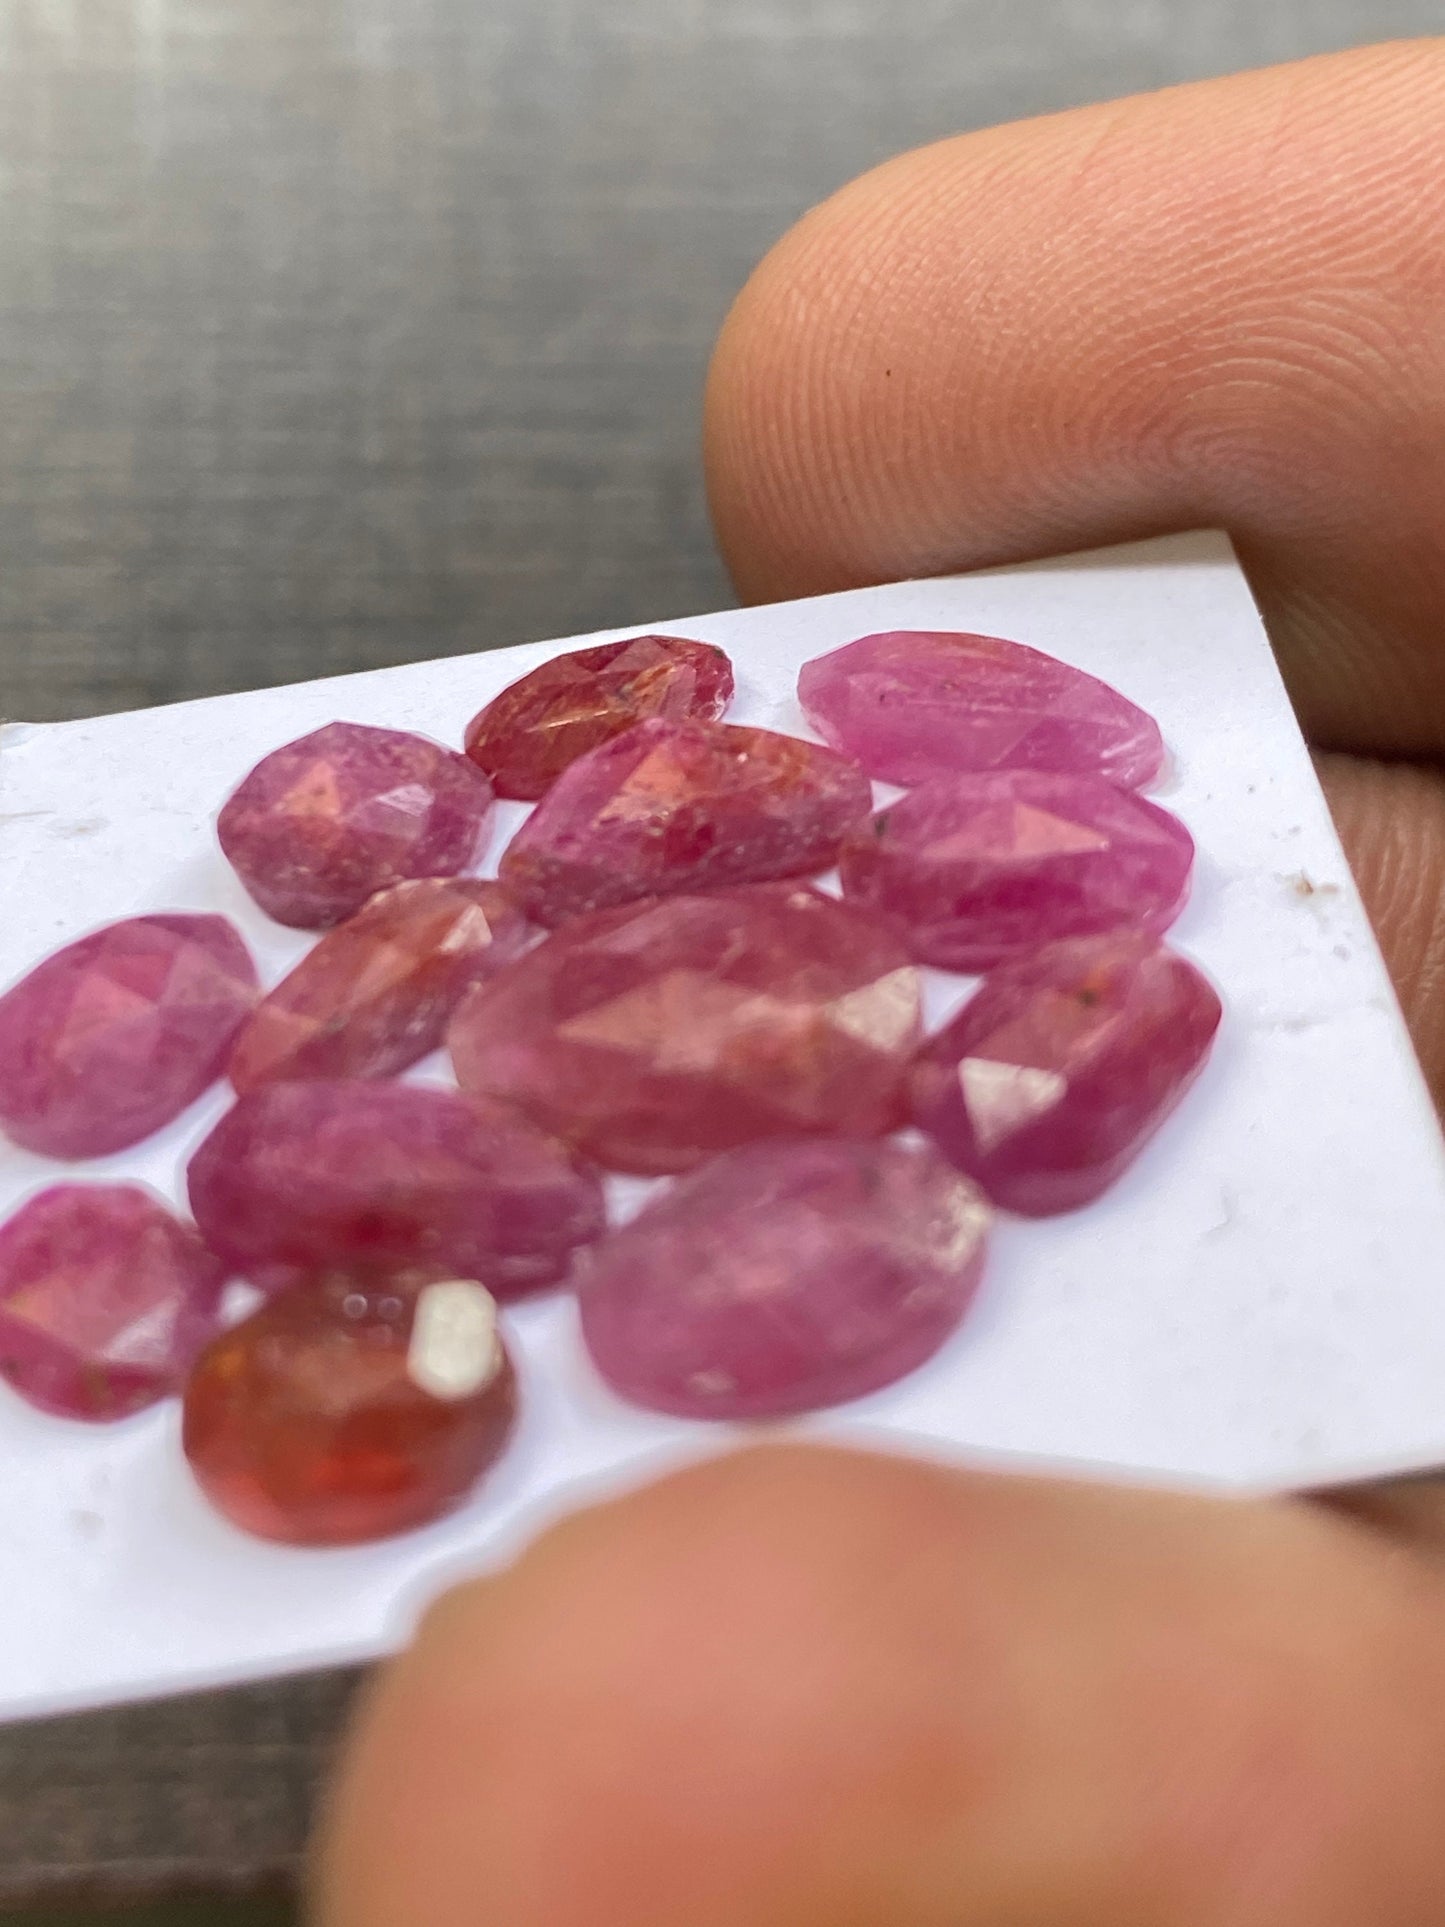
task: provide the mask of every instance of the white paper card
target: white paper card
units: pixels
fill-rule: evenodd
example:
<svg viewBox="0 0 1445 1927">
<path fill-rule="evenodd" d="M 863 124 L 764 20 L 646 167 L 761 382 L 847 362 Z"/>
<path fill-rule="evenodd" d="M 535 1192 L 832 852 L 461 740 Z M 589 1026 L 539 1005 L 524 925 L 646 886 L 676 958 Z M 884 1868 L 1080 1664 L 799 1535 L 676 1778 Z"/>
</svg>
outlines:
<svg viewBox="0 0 1445 1927">
<path fill-rule="evenodd" d="M 739 671 L 732 719 L 804 732 L 792 690 L 800 663 L 872 629 L 975 628 L 1032 643 L 1107 679 L 1159 717 L 1174 761 L 1156 796 L 1185 819 L 1200 846 L 1196 890 L 1173 938 L 1221 987 L 1227 1016 L 1213 1060 L 1187 1102 L 1112 1194 L 1083 1213 L 1045 1223 L 1003 1222 L 979 1305 L 939 1358 L 900 1385 L 802 1427 L 823 1436 L 1207 1483 L 1276 1486 L 1445 1459 L 1445 1163 L 1431 1107 L 1244 581 L 1220 538 L 1196 536 L 983 576 L 915 583 L 662 625 L 725 646 Z M 602 1388 L 579 1349 L 572 1304 L 560 1293 L 505 1314 L 527 1396 L 516 1445 L 462 1512 L 394 1543 L 320 1553 L 251 1542 L 206 1508 L 181 1462 L 175 1404 L 106 1430 L 49 1420 L 0 1387 L 0 1715 L 57 1709 L 355 1659 L 392 1646 L 443 1579 L 502 1557 L 577 1496 L 746 1436 L 629 1411 Z M 0 736 L 0 985 L 88 928 L 145 909 L 216 910 L 235 918 L 271 982 L 308 944 L 257 913 L 218 854 L 211 827 L 218 804 L 261 754 L 334 718 L 412 728 L 453 744 L 482 702 L 564 644 L 550 643 L 92 721 L 8 728 Z M 181 1202 L 184 1159 L 226 1105 L 217 1089 L 156 1140 L 78 1171 L 0 1146 L 0 1210 L 60 1176 L 138 1176 Z M 958 1003 L 959 986 L 934 980 L 934 1015 Z M 488 868 L 522 810 L 503 806 Z"/>
</svg>

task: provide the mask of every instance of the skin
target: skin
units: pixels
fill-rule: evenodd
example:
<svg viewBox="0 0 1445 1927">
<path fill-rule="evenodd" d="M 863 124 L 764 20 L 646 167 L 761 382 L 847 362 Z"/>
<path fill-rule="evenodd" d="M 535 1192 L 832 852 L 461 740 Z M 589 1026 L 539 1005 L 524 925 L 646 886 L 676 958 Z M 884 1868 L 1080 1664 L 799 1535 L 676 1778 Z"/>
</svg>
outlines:
<svg viewBox="0 0 1445 1927">
<path fill-rule="evenodd" d="M 561 1523 L 502 1575 L 444 1598 L 364 1701 L 321 1827 L 313 1894 L 320 1927 L 1305 1927 L 1436 1927 L 1445 1917 L 1445 1496 L 1427 1482 L 1338 1506 L 1220 1501 L 932 1468 L 905 1460 L 772 1445 L 694 1469 Z M 972 135 L 890 162 L 807 216 L 758 269 L 720 338 L 707 404 L 708 475 L 719 533 L 742 593 L 757 600 L 1040 555 L 1167 529 L 1222 523 L 1240 546 L 1437 1097 L 1445 1088 L 1445 398 L 1445 41 L 1379 48 Z"/>
</svg>

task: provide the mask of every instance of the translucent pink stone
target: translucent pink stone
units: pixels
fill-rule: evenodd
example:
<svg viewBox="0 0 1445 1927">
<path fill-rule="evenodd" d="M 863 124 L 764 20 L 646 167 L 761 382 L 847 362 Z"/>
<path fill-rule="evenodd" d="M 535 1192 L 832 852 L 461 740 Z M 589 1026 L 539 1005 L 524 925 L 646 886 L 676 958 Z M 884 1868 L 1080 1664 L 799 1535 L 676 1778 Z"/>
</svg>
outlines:
<svg viewBox="0 0 1445 1927">
<path fill-rule="evenodd" d="M 187 1171 L 191 1206 L 207 1241 L 246 1274 L 256 1268 L 268 1289 L 270 1267 L 343 1265 L 350 1262 L 444 1267 L 503 1296 L 550 1284 L 567 1274 L 575 1247 L 599 1235 L 604 1223 L 600 1181 L 515 1112 L 445 1090 L 379 1081 L 318 1080 L 264 1085 L 242 1097 L 197 1150 Z"/>
<path fill-rule="evenodd" d="M 106 1155 L 138 1142 L 176 1117 L 222 1073 L 231 1045 L 259 994 L 255 970 L 241 938 L 226 920 L 215 916 L 174 914 L 140 917 L 113 924 L 67 946 L 46 959 L 0 999 L 0 1125 L 15 1142 L 52 1157 L 79 1158 Z"/>
<path fill-rule="evenodd" d="M 466 732 L 466 753 L 486 772 L 500 796 L 530 800 L 541 797 L 560 773 L 580 756 L 647 717 L 716 719 L 733 695 L 733 669 L 722 649 L 680 637 L 648 634 L 555 656 L 509 686 L 473 719 Z"/>
<path fill-rule="evenodd" d="M 607 1167 L 641 1174 L 683 1171 L 718 1151 L 756 1138 L 817 1132 L 860 1137 L 889 1130 L 903 1117 L 903 1081 L 920 1032 L 919 980 L 899 939 L 876 919 L 804 885 L 774 884 L 661 900 L 577 919 L 469 996 L 454 1020 L 447 1040 L 462 1088 L 506 1099 Z"/>
<path fill-rule="evenodd" d="M 225 1269 L 196 1233 L 139 1186 L 61 1184 L 30 1199 L 0 1230 L 0 1375 L 29 1402 L 55 1415 L 93 1421 L 120 1419 L 178 1390 L 187 1370 L 216 1329 Z"/>
<path fill-rule="evenodd" d="M 1100 775 L 1129 788 L 1147 783 L 1159 772 L 1164 750 L 1154 719 L 1107 684 L 1038 650 L 996 637 L 956 632 L 894 631 L 865 636 L 804 666 L 797 685 L 802 708 L 826 741 L 858 761 L 871 776 L 911 786 L 948 774 L 1014 768 Z"/>
<path fill-rule="evenodd" d="M 500 875 L 533 917 L 550 927 L 581 913 L 647 897 L 816 872 L 832 864 L 844 832 L 868 815 L 872 795 L 863 773 L 829 749 L 775 732 L 716 723 L 645 721 L 579 759 L 561 775 L 514 838 L 501 860 Z"/>
<path fill-rule="evenodd" d="M 304 928 L 325 928 L 351 915 L 376 891 L 409 878 L 456 876 L 476 857 L 492 800 L 492 789 L 479 769 L 464 756 L 407 732 L 337 721 L 272 752 L 254 768 L 222 808 L 217 824 L 220 845 L 255 902 L 279 923 Z"/>
<path fill-rule="evenodd" d="M 439 1045 L 449 1016 L 466 991 L 521 953 L 532 931 L 519 910 L 498 884 L 470 879 L 426 879 L 397 884 L 371 898 L 354 916 L 325 935 L 257 1008 L 238 1039 L 228 1068 L 237 1090 L 280 1079 L 388 1076 L 404 1069 Z"/>
<path fill-rule="evenodd" d="M 1182 823 L 1155 805 L 1098 777 L 1026 771 L 1002 771 L 939 780 L 907 794 L 848 838 L 840 855 L 845 896 L 896 918 L 920 961 L 963 971 L 985 970 L 1055 940 L 1128 926 L 1156 933 L 1174 921 L 1187 897 L 1194 845 Z"/>
<path fill-rule="evenodd" d="M 980 1192 L 928 1146 L 888 1141 L 795 1140 L 736 1149 L 681 1180 L 589 1253 L 578 1282 L 584 1342 L 603 1377 L 623 1398 L 654 1409 L 695 1418 L 756 1419 L 831 1405 L 881 1388 L 925 1362 L 954 1331 L 973 1297 L 983 1265 L 989 1214 Z"/>
<path fill-rule="evenodd" d="M 995 1203 L 1025 1215 L 1067 1211 L 1094 1200 L 1115 1180 L 1184 1094 L 1202 1067 L 1222 1015 L 1218 996 L 1196 967 L 1143 934 L 1123 932 L 1057 944 L 991 973 L 967 1006 L 921 1053 L 914 1074 L 914 1116 L 956 1165 L 977 1179 Z"/>
</svg>

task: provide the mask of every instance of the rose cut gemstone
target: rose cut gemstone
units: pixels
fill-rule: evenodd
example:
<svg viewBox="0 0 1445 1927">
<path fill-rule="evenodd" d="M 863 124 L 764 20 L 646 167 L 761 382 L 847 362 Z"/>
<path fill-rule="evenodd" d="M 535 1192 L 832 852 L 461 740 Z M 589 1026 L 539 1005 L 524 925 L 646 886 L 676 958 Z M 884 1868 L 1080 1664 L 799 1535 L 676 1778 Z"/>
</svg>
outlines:
<svg viewBox="0 0 1445 1927">
<path fill-rule="evenodd" d="M 587 1349 L 604 1379 L 625 1399 L 653 1409 L 695 1418 L 756 1419 L 795 1413 L 856 1398 L 895 1381 L 931 1357 L 956 1328 L 973 1298 L 982 1270 L 990 1214 L 981 1194 L 927 1144 L 814 1139 L 752 1145 L 730 1152 L 679 1181 L 590 1253 L 578 1281 L 582 1328 Z"/>
<path fill-rule="evenodd" d="M 658 901 L 578 918 L 471 995 L 454 1018 L 447 1041 L 462 1089 L 507 1101 L 605 1167 L 643 1175 L 682 1171 L 725 1148 L 759 1138 L 815 1133 L 862 1136 L 885 1132 L 903 1121 L 906 1071 L 921 1033 L 919 980 L 899 939 L 873 918 L 804 885 L 771 884 Z"/>
<path fill-rule="evenodd" d="M 564 1278 L 576 1247 L 600 1235 L 604 1222 L 601 1182 L 515 1112 L 441 1089 L 379 1081 L 318 1080 L 264 1085 L 241 1097 L 194 1154 L 187 1173 L 192 1210 L 208 1242 L 247 1275 L 274 1267 L 366 1263 L 397 1266 L 427 1265 L 475 1278 L 499 1295 L 514 1295 Z"/>
<path fill-rule="evenodd" d="M 846 830 L 866 817 L 872 803 L 868 781 L 855 766 L 824 747 L 766 730 L 715 723 L 644 721 L 580 759 L 563 773 L 513 839 L 501 861 L 500 878 L 538 921 L 553 927 L 571 916 L 652 896 L 807 874 L 830 866 Z"/>
<path fill-rule="evenodd" d="M 138 1186 L 60 1184 L 33 1196 L 0 1230 L 0 1375 L 30 1403 L 51 1414 L 92 1422 L 125 1418 L 178 1390 L 188 1368 L 216 1329 L 225 1270 L 196 1233 Z"/>
<path fill-rule="evenodd" d="M 299 1545 L 324 1546 L 372 1541 L 419 1527 L 456 1508 L 500 1456 L 515 1425 L 515 1375 L 497 1327 L 495 1301 L 476 1281 L 438 1276 L 344 1271 L 315 1274 L 217 1338 L 196 1365 L 185 1391 L 182 1447 L 203 1493 L 230 1522 L 261 1538 Z"/>
<path fill-rule="evenodd" d="M 923 1049 L 914 1071 L 914 1118 L 958 1167 L 973 1176 L 998 1205 L 1031 1217 L 1070 1210 L 1091 1202 L 1111 1185 L 1180 1100 L 1203 1066 L 1221 1018 L 1220 1000 L 1197 967 L 1138 932 L 1117 932 L 1103 937 L 1059 943 L 991 973 L 959 1015 Z"/>
<path fill-rule="evenodd" d="M 863 637 L 803 666 L 797 684 L 805 714 L 826 741 L 858 762 L 871 776 L 911 787 L 945 775 L 1009 768 L 1097 775 L 1133 789 L 1155 778 L 1163 761 L 1163 742 L 1155 720 L 1107 684 L 1034 648 L 996 637 L 957 632 L 891 631 Z"/>
<path fill-rule="evenodd" d="M 259 995 L 255 969 L 240 936 L 224 918 L 207 915 L 160 914 L 124 920 L 81 938 L 48 957 L 0 999 L 0 1126 L 18 1145 L 60 1159 L 107 1155 L 138 1142 L 174 1119 L 221 1075 L 232 1043 Z"/>
<path fill-rule="evenodd" d="M 438 1046 L 450 1014 L 467 990 L 521 953 L 531 932 L 522 914 L 497 884 L 471 879 L 423 879 L 395 885 L 371 898 L 354 916 L 322 937 L 285 979 L 262 1000 L 238 1038 L 228 1072 L 237 1091 L 283 1079 L 384 1077 L 401 1071 Z"/>
<path fill-rule="evenodd" d="M 722 715 L 734 691 L 732 664 L 722 650 L 706 643 L 664 635 L 644 635 L 555 656 L 504 690 L 471 721 L 465 736 L 466 753 L 488 776 L 499 796 L 536 801 L 573 761 L 646 718 L 714 720 Z"/>
<path fill-rule="evenodd" d="M 1123 924 L 1157 934 L 1175 920 L 1186 899 L 1193 860 L 1193 840 L 1180 822 L 1158 806 L 1098 777 L 1031 771 L 1005 771 L 943 779 L 910 792 L 848 838 L 839 859 L 845 897 L 896 918 L 919 961 L 961 971 L 982 971 L 1060 938 L 1096 934 Z"/>
<path fill-rule="evenodd" d="M 493 799 L 490 784 L 467 758 L 419 736 L 396 730 L 336 721 L 263 757 L 223 806 L 217 823 L 220 845 L 249 893 L 266 913 L 283 924 L 308 929 L 326 928 L 351 915 L 376 891 L 410 878 L 456 876 L 474 861 Z"/>
</svg>

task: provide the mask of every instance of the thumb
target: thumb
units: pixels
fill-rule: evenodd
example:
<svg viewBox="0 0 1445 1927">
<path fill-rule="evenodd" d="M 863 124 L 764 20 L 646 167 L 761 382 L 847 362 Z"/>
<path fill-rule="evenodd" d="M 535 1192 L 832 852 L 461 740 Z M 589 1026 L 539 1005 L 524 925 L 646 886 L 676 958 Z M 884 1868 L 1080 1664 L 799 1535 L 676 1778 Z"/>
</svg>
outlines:
<svg viewBox="0 0 1445 1927">
<path fill-rule="evenodd" d="M 714 1461 L 561 1525 L 501 1578 L 463 1589 L 441 1604 L 363 1710 L 318 1857 L 320 1927 L 894 1927 L 1421 1927 L 1445 1917 L 1445 1580 L 1372 1533 L 1299 1504 L 1245 1505 L 955 1472 L 893 1458 L 773 1447 Z"/>
</svg>

